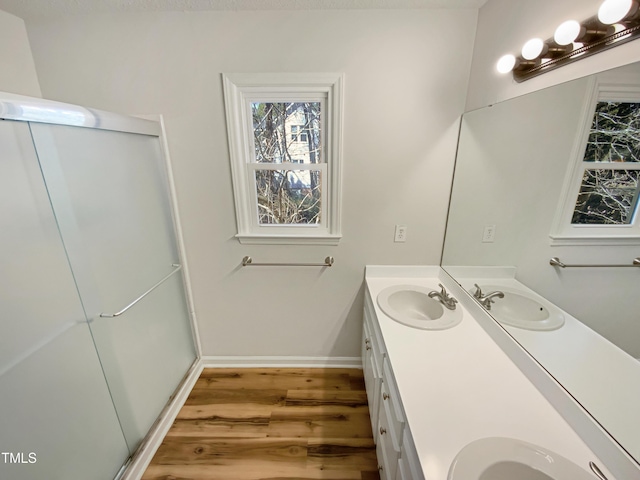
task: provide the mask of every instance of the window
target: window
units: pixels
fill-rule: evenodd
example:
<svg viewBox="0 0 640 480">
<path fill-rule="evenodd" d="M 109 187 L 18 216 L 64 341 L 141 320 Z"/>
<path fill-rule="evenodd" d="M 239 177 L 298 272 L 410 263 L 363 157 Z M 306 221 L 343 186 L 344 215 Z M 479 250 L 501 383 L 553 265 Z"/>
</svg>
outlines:
<svg viewBox="0 0 640 480">
<path fill-rule="evenodd" d="M 241 243 L 320 244 L 337 244 L 340 236 L 341 141 L 342 115 L 342 76 L 335 74 L 228 74 L 223 76 L 230 153 L 238 229 L 237 237 Z"/>
<path fill-rule="evenodd" d="M 307 132 L 305 126 L 306 125 L 291 125 L 291 142 L 307 142 L 308 140 Z"/>
<path fill-rule="evenodd" d="M 565 194 L 551 236 L 553 244 L 631 245 L 640 243 L 640 215 L 639 211 L 640 183 L 640 89 L 614 84 L 602 84 L 594 83 L 583 127 L 574 150 L 577 154 L 565 185 Z"/>
</svg>

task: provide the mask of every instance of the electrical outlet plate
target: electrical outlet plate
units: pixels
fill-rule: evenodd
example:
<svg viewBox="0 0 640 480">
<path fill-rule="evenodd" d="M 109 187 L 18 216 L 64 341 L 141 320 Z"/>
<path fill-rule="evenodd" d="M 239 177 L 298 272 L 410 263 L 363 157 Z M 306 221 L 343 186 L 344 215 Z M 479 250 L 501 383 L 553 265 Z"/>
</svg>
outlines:
<svg viewBox="0 0 640 480">
<path fill-rule="evenodd" d="M 398 243 L 402 243 L 406 242 L 407 229 L 407 225 L 396 225 L 395 228 L 395 235 L 394 242 Z"/>
<path fill-rule="evenodd" d="M 482 240 L 483 243 L 493 243 L 495 239 L 495 235 L 496 227 L 495 225 L 488 225 L 484 227 L 484 228 Z"/>
</svg>

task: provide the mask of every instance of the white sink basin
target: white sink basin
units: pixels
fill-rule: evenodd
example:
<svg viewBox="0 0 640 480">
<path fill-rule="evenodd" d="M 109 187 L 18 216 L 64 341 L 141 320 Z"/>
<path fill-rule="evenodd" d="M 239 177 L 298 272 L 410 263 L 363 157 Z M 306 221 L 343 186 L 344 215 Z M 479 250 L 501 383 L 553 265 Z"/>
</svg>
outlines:
<svg viewBox="0 0 640 480">
<path fill-rule="evenodd" d="M 377 297 L 377 302 L 382 311 L 390 318 L 400 323 L 414 328 L 430 330 L 446 329 L 457 325 L 462 319 L 462 313 L 460 309 L 450 310 L 446 308 L 436 299 L 431 298 L 427 295 L 433 291 L 440 291 L 440 289 L 411 285 L 396 285 L 382 290 Z"/>
<path fill-rule="evenodd" d="M 480 285 L 485 295 L 494 291 L 500 291 L 504 293 L 504 298 L 494 298 L 489 312 L 498 322 L 520 328 L 531 330 L 554 330 L 560 328 L 564 323 L 564 315 L 560 310 L 549 302 L 543 301 L 524 291 L 497 285 Z"/>
<path fill-rule="evenodd" d="M 517 439 L 498 437 L 488 437 L 473 442 L 464 447 L 455 458 L 450 467 L 447 480 L 594 480 L 595 477 L 579 466 L 562 456 L 546 449 Z"/>
</svg>

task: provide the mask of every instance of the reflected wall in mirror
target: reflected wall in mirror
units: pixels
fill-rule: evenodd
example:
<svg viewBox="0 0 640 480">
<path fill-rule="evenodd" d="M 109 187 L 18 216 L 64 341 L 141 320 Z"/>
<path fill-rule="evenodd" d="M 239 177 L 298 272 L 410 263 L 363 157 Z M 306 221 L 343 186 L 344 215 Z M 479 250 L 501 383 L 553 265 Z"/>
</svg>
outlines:
<svg viewBox="0 0 640 480">
<path fill-rule="evenodd" d="M 543 330 L 503 324 L 504 328 L 561 383 L 636 461 L 640 463 L 640 353 L 640 268 L 560 268 L 549 265 L 550 257 L 558 257 L 566 264 L 630 264 L 640 253 L 640 242 L 623 245 L 552 245 L 551 235 L 573 168 L 570 163 L 580 154 L 581 131 L 586 115 L 593 115 L 585 105 L 593 97 L 594 77 L 588 77 L 552 87 L 465 114 L 462 121 L 442 265 L 467 291 L 473 292 L 477 282 L 485 295 L 493 289 L 515 290 L 531 300 L 518 305 L 533 305 L 544 317 L 544 311 L 557 306 L 565 316 L 561 326 Z M 598 75 L 598 81 L 629 83 L 631 78 L 640 86 L 640 64 L 634 64 Z M 489 305 L 513 301 L 516 297 L 505 294 L 504 298 L 494 297 Z M 500 315 L 511 314 L 504 304 L 492 311 L 496 320 Z"/>
</svg>

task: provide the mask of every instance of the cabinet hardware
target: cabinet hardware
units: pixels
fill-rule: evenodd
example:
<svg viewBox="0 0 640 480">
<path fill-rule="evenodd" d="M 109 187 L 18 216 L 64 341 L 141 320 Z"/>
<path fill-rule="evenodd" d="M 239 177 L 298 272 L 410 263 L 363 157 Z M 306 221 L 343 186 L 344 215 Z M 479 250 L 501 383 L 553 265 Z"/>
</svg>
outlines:
<svg viewBox="0 0 640 480">
<path fill-rule="evenodd" d="M 383 400 L 387 400 L 389 397 L 389 395 L 385 392 L 383 392 Z"/>
<path fill-rule="evenodd" d="M 382 435 L 386 433 L 386 429 L 385 429 L 382 427 L 380 427 L 380 434 Z"/>
</svg>

